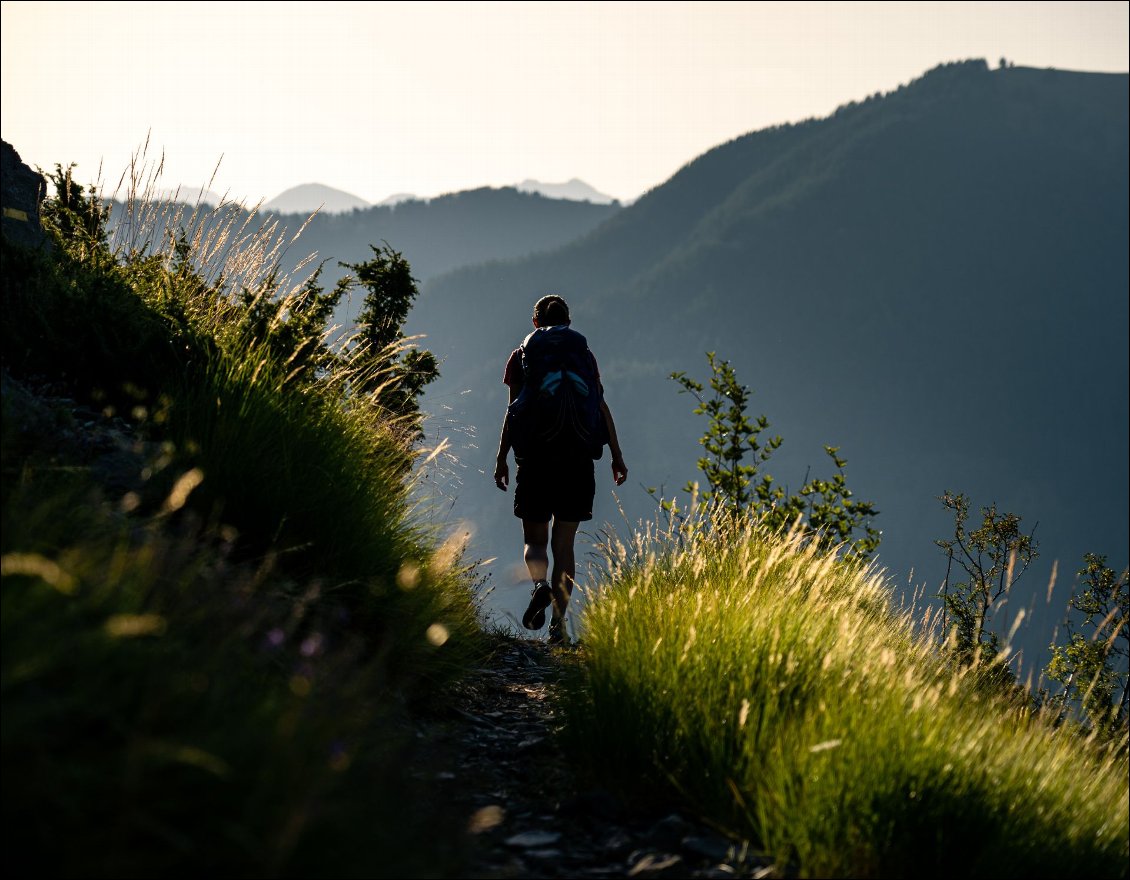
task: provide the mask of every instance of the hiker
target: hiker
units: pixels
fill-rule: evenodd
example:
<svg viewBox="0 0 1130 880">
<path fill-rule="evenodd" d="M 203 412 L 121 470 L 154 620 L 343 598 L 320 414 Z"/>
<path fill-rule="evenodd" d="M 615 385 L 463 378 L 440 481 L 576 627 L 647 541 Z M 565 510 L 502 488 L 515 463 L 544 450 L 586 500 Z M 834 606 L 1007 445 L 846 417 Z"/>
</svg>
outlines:
<svg viewBox="0 0 1130 880">
<path fill-rule="evenodd" d="M 534 330 L 508 358 L 503 379 L 509 390 L 509 403 L 502 429 L 493 479 L 503 492 L 509 483 L 508 454 L 513 447 L 516 464 L 514 514 L 522 520 L 525 563 L 533 582 L 532 597 L 521 622 L 527 629 L 540 630 L 545 623 L 545 609 L 553 604 L 548 640 L 552 644 L 566 643 L 565 614 L 575 578 L 574 540 L 580 522 L 591 520 L 595 488 L 594 464 L 608 444 L 614 483 L 621 486 L 628 477 L 611 412 L 605 402 L 597 364 L 583 335 L 571 329 L 568 305 L 560 296 L 550 295 L 537 300 L 533 315 Z M 552 581 L 547 580 L 550 547 L 553 555 Z"/>
</svg>

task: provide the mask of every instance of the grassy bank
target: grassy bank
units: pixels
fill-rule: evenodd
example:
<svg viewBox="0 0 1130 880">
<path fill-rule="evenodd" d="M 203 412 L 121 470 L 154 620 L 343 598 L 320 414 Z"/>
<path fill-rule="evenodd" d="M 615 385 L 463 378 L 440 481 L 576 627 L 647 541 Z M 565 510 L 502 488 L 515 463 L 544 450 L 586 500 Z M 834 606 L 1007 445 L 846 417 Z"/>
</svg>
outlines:
<svg viewBox="0 0 1130 880">
<path fill-rule="evenodd" d="M 295 355 L 279 356 L 277 340 L 249 335 L 239 290 L 226 285 L 224 266 L 199 269 L 202 244 L 114 254 L 81 197 L 58 225 L 55 250 L 37 254 L 3 244 L 4 328 L 2 558 L 4 865 L 47 875 L 126 876 L 219 872 L 226 876 L 436 876 L 458 871 L 459 830 L 432 797 L 425 768 L 414 767 L 411 717 L 483 651 L 471 576 L 437 528 L 408 510 L 414 451 L 410 418 L 384 409 L 370 396 L 350 393 L 347 372 L 311 368 L 297 375 Z M 289 295 L 272 330 L 302 311 L 297 292 Z M 233 268 L 256 246 L 225 256 Z"/>
<path fill-rule="evenodd" d="M 748 523 L 715 524 L 667 534 L 654 544 L 609 553 L 610 579 L 588 611 L 582 663 L 570 689 L 568 721 L 578 757 L 592 770 L 632 791 L 678 797 L 703 816 L 753 841 L 804 876 L 1127 876 L 1128 837 L 1126 742 L 1100 748 L 1067 728 L 1054 729 L 1016 701 L 1007 701 L 974 676 L 956 673 L 941 661 L 934 640 L 890 604 L 891 587 L 864 566 L 804 546 L 798 537 L 769 536 Z"/>
</svg>

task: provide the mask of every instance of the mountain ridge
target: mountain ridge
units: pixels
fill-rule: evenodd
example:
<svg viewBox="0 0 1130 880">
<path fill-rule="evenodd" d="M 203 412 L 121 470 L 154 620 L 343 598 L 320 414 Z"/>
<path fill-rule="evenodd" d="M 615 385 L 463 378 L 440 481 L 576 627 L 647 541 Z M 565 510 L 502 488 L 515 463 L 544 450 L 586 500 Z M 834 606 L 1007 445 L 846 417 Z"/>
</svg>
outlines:
<svg viewBox="0 0 1130 880">
<path fill-rule="evenodd" d="M 424 198 L 411 193 L 396 193 L 374 203 L 348 192 L 317 182 L 306 183 L 290 187 L 263 204 L 263 209 L 281 214 L 310 213 L 321 211 L 328 213 L 342 213 L 374 207 L 390 207 L 406 202 L 427 202 L 464 192 L 471 192 L 486 189 L 514 189 L 522 193 L 535 194 L 550 199 L 585 202 L 602 205 L 615 205 L 617 200 L 597 190 L 578 178 L 561 183 L 548 183 L 531 179 L 505 187 L 471 187 Z M 203 201 L 213 205 L 218 204 L 221 198 L 209 192 Z M 172 197 L 175 192 L 163 192 L 162 197 Z"/>
<path fill-rule="evenodd" d="M 549 183 L 527 178 L 514 186 L 517 190 L 525 192 L 536 192 L 546 197 L 591 202 L 598 204 L 611 204 L 618 201 L 612 197 L 597 190 L 585 182 L 577 178 L 572 178 L 564 183 Z"/>
<path fill-rule="evenodd" d="M 1126 402 L 1127 76 L 1012 68 L 990 71 L 982 61 L 937 67 L 899 90 L 846 105 L 827 117 L 750 133 L 715 148 L 581 238 L 557 250 L 512 263 L 460 270 L 427 285 L 413 318 L 459 380 L 461 417 L 480 431 L 496 432 L 504 403 L 497 368 L 472 349 L 505 353 L 519 337 L 538 292 L 562 292 L 598 355 L 630 468 L 643 485 L 677 487 L 695 475 L 702 426 L 665 376 L 676 369 L 702 378 L 706 349 L 734 362 L 740 378 L 755 388 L 751 410 L 765 413 L 786 442 L 768 469 L 781 482 L 799 485 L 809 463 L 820 474 L 821 443 L 838 444 L 849 462 L 849 485 L 886 512 L 876 523 L 888 533 L 879 557 L 900 580 L 940 565 L 932 542 L 948 529 L 934 499 L 948 488 L 1040 521 L 1047 551 L 1034 578 L 1046 577 L 1053 558 L 1070 572 L 1086 550 L 1126 555 L 1125 454 Z M 483 555 L 503 555 L 511 526 L 489 488 L 466 488 L 469 512 L 491 544 Z M 1077 451 L 1047 428 L 1061 421 L 1070 435 L 1089 422 L 1090 411 L 1103 412 L 1113 431 L 1087 433 Z M 445 321 L 465 325 L 472 311 L 487 329 L 475 340 L 448 330 Z M 651 499 L 618 496 L 630 519 L 647 513 Z M 468 449 L 467 470 L 490 470 L 489 450 Z M 596 517 L 620 518 L 606 500 Z M 949 412 L 967 413 L 973 433 Z M 437 396 L 456 392 L 441 383 Z"/>
</svg>

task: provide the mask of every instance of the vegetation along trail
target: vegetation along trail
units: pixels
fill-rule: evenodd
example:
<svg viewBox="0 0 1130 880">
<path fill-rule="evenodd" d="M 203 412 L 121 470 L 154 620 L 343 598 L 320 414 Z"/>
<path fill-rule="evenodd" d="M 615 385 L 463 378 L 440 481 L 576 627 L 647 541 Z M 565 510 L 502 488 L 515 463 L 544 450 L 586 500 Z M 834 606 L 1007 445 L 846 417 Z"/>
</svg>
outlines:
<svg viewBox="0 0 1130 880">
<path fill-rule="evenodd" d="M 432 755 L 418 764 L 436 777 L 446 803 L 466 817 L 466 829 L 472 841 L 469 858 L 470 875 L 483 878 L 502 877 L 785 877 L 766 856 L 683 815 L 670 803 L 624 801 L 576 770 L 561 739 L 566 735 L 558 702 L 562 679 L 579 660 L 584 647 L 559 648 L 535 641 L 500 636 L 490 659 L 453 693 L 444 717 L 433 718 L 418 734 Z"/>
</svg>

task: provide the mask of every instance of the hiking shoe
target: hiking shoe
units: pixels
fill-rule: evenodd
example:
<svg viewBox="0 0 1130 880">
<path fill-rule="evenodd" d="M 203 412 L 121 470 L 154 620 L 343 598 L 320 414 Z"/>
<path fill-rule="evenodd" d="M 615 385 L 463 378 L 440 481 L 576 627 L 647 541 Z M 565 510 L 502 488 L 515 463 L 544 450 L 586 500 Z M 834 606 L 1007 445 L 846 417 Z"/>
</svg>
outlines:
<svg viewBox="0 0 1130 880">
<path fill-rule="evenodd" d="M 551 620 L 548 635 L 548 644 L 553 645 L 569 645 L 568 637 L 564 619 L 555 619 Z"/>
<path fill-rule="evenodd" d="M 532 593 L 532 598 L 522 618 L 522 623 L 525 628 L 533 630 L 539 630 L 545 625 L 545 610 L 552 602 L 552 593 L 549 583 L 543 579 L 535 583 Z"/>
</svg>

